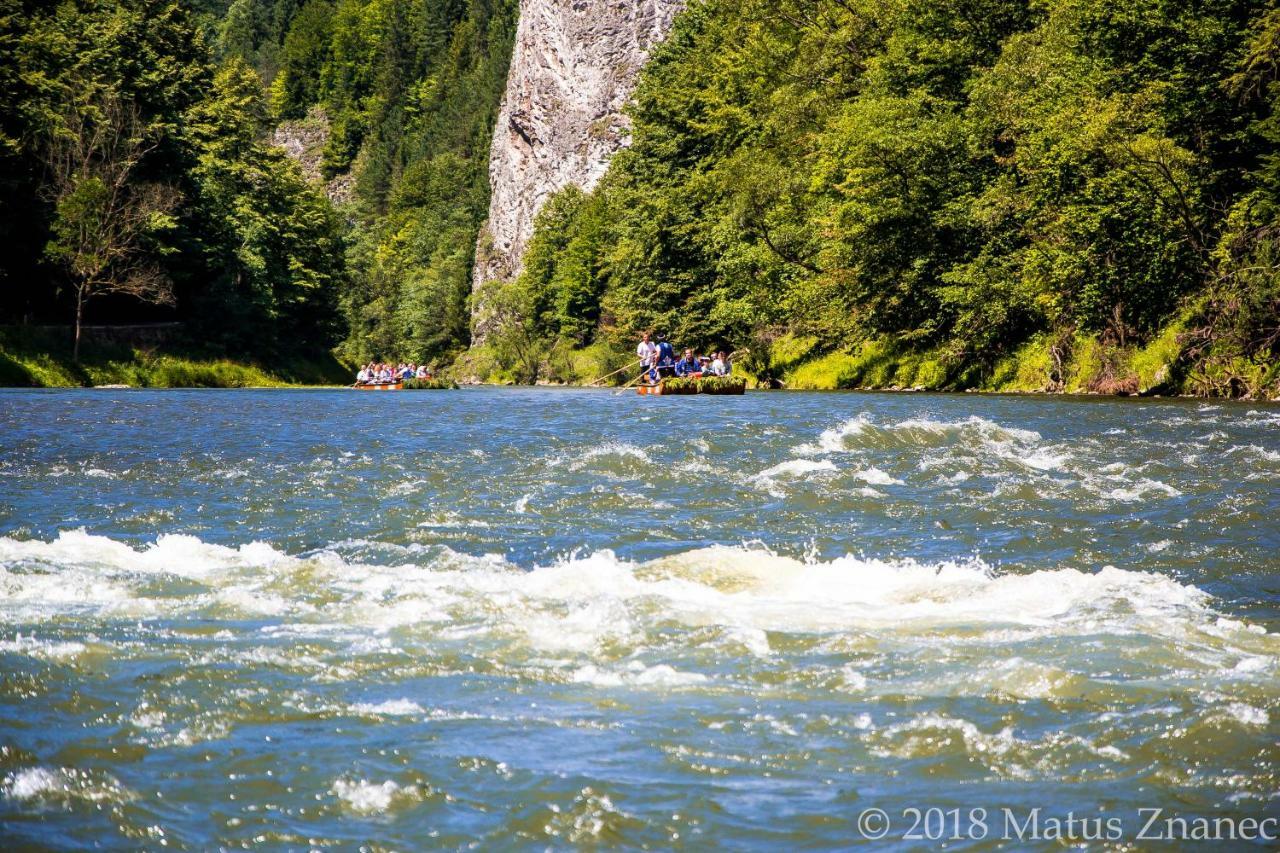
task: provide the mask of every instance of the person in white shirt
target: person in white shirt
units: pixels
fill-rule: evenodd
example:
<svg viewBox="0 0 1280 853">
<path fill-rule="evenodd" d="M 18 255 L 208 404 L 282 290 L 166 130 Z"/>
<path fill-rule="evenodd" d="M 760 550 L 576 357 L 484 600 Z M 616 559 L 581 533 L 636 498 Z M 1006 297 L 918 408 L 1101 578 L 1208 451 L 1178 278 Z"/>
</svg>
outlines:
<svg viewBox="0 0 1280 853">
<path fill-rule="evenodd" d="M 726 358 L 725 352 L 717 352 L 716 356 L 711 365 L 711 371 L 714 376 L 729 376 L 731 368 Z"/>
<path fill-rule="evenodd" d="M 368 367 L 362 367 L 357 374 L 356 380 L 356 384 L 364 384 L 368 382 L 370 378 L 370 373 Z"/>
<path fill-rule="evenodd" d="M 642 334 L 642 339 L 637 348 L 636 353 L 640 360 L 642 369 L 647 371 L 652 363 L 656 355 L 658 350 L 657 346 L 650 341 L 650 334 L 646 332 Z"/>
</svg>

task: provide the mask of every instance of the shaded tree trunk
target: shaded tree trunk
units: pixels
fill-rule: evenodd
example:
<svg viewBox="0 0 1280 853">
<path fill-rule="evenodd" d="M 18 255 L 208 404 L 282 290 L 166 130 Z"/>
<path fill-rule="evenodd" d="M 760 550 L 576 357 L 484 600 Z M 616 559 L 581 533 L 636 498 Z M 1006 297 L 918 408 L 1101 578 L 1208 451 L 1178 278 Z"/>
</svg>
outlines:
<svg viewBox="0 0 1280 853">
<path fill-rule="evenodd" d="M 84 300 L 84 290 L 78 287 L 76 290 L 76 303 L 73 333 L 73 363 L 79 365 L 79 358 Z"/>
</svg>

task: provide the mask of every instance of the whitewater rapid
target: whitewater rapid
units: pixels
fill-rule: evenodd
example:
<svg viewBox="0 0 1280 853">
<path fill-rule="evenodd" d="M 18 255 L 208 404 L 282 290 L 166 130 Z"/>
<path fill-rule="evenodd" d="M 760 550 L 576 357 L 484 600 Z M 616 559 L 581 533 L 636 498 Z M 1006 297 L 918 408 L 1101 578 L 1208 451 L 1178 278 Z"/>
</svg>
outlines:
<svg viewBox="0 0 1280 853">
<path fill-rule="evenodd" d="M 31 843 L 208 849 L 266 839 L 267 847 L 387 841 L 395 846 L 620 844 L 847 845 L 854 805 L 1088 806 L 1105 790 L 1116 810 L 1175 800 L 1198 813 L 1263 814 L 1280 797 L 1280 661 L 1275 514 L 1280 507 L 1280 416 L 1250 407 L 1113 407 L 961 398 L 884 398 L 764 394 L 696 409 L 686 400 L 627 409 L 608 395 L 462 392 L 434 405 L 299 393 L 287 418 L 273 395 L 122 395 L 64 410 L 39 394 L 6 412 L 0 466 L 0 832 Z M 56 409 L 72 442 L 37 438 L 34 422 Z M 147 424 L 174 426 L 146 446 L 129 438 Z"/>
</svg>

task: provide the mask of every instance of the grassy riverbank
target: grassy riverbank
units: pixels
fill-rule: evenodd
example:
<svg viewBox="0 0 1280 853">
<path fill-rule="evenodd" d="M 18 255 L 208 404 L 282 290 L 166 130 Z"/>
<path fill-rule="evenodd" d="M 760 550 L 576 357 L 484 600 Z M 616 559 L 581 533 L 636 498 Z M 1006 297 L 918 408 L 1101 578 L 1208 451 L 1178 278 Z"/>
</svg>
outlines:
<svg viewBox="0 0 1280 853">
<path fill-rule="evenodd" d="M 809 341 L 784 338 L 775 342 L 758 370 L 787 388 L 817 390 L 849 388 L 1122 395 L 1153 395 L 1266 400 L 1280 398 L 1280 360 L 1249 358 L 1210 347 L 1196 349 L 1188 346 L 1185 330 L 1176 322 L 1145 344 L 1121 346 L 1082 333 L 1063 338 L 1040 334 L 984 369 L 949 370 L 947 352 L 935 350 L 915 351 L 875 339 L 848 350 L 822 351 Z"/>
<path fill-rule="evenodd" d="M 1250 358 L 1220 343 L 1206 345 L 1190 332 L 1185 318 L 1167 325 L 1159 334 L 1143 344 L 1118 345 L 1087 334 L 1035 336 L 1020 347 L 985 364 L 954 368 L 955 358 L 943 349 L 912 349 L 884 339 L 872 339 L 847 347 L 834 348 L 814 338 L 783 334 L 735 358 L 734 373 L 747 379 L 750 387 L 778 387 L 796 390 L 904 390 L 1183 396 L 1266 400 L 1280 398 L 1280 359 Z M 634 378 L 637 368 L 627 366 L 635 359 L 629 350 L 599 342 L 579 350 L 558 346 L 541 353 L 537 365 L 501 354 L 489 345 L 469 350 L 446 373 L 462 383 L 583 385 L 617 370 L 604 384 L 619 386 Z"/>
<path fill-rule="evenodd" d="M 162 388 L 225 388 L 347 384 L 352 372 L 331 355 L 294 355 L 264 363 L 257 359 L 205 350 L 189 342 L 177 340 L 153 347 L 85 341 L 78 364 L 71 357 L 71 349 L 66 337 L 43 329 L 12 327 L 0 330 L 0 387 L 89 387 L 103 385 Z"/>
</svg>

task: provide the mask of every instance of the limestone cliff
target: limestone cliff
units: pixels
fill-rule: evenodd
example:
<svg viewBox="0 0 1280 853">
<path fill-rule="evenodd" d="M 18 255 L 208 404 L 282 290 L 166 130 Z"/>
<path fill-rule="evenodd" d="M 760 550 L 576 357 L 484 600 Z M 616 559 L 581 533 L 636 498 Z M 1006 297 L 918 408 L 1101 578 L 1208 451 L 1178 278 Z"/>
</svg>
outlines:
<svg viewBox="0 0 1280 853">
<path fill-rule="evenodd" d="M 665 37 L 683 0 L 522 0 L 516 42 L 490 154 L 491 197 L 488 223 L 479 235 L 473 285 L 478 290 L 490 281 L 511 279 L 519 272 L 524 249 L 532 233 L 534 216 L 548 197 L 571 183 L 589 191 L 606 171 L 611 155 L 628 142 L 629 122 L 621 111 L 632 93 L 638 73 L 652 47 Z M 473 315 L 478 338 L 483 336 L 485 322 L 483 300 L 477 299 Z"/>
</svg>

